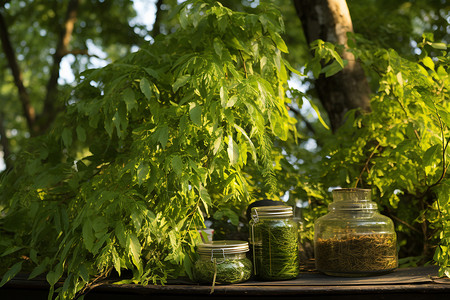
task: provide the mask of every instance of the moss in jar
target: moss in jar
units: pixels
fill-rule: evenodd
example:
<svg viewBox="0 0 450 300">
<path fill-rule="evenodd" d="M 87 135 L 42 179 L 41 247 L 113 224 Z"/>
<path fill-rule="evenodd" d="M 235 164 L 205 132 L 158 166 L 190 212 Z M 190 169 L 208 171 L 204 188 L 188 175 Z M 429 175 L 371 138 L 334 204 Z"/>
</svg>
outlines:
<svg viewBox="0 0 450 300">
<path fill-rule="evenodd" d="M 261 240 L 261 243 L 254 243 L 255 251 L 256 276 L 261 279 L 268 280 L 282 280 L 296 278 L 299 273 L 299 264 L 298 231 L 293 229 L 292 225 L 289 221 L 281 220 L 274 221 L 268 220 L 264 220 L 254 229 L 257 233 Z"/>
<path fill-rule="evenodd" d="M 225 259 L 216 259 L 216 263 L 210 260 L 199 260 L 195 263 L 194 270 L 195 277 L 196 281 L 203 283 L 213 283 L 214 279 L 214 274 L 216 273 L 215 283 L 224 284 L 229 284 L 243 282 L 247 280 L 251 277 L 252 269 L 252 263 L 247 258 L 241 259 Z"/>
<path fill-rule="evenodd" d="M 341 238 L 334 237 L 326 239 L 320 238 L 316 240 L 316 266 L 319 271 L 333 275 L 343 274 L 346 276 L 351 276 L 366 275 L 389 272 L 397 268 L 398 262 L 397 258 L 396 233 L 392 234 L 374 234 L 358 235 Z"/>
</svg>

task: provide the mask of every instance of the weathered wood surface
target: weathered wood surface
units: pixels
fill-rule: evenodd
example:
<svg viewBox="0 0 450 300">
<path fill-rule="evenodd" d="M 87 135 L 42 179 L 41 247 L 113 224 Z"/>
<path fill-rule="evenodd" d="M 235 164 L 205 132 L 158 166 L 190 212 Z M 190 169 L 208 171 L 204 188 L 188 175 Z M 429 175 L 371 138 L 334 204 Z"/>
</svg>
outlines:
<svg viewBox="0 0 450 300">
<path fill-rule="evenodd" d="M 416 268 L 399 269 L 392 273 L 378 276 L 359 278 L 347 278 L 333 277 L 315 273 L 302 273 L 296 280 L 267 282 L 251 281 L 245 283 L 230 285 L 220 285 L 216 286 L 212 295 L 210 285 L 200 285 L 187 281 L 174 281 L 166 285 L 152 285 L 142 286 L 130 284 L 117 285 L 111 284 L 105 284 L 97 287 L 90 291 L 84 299 L 182 299 L 198 299 L 212 296 L 217 299 L 234 298 L 256 299 L 280 297 L 284 298 L 309 299 L 366 299 L 394 299 L 398 300 L 403 299 L 413 300 L 418 299 L 450 299 L 450 279 L 437 279 L 437 268 L 433 266 Z M 0 290 L 0 299 L 46 299 L 48 287 L 44 279 L 32 280 L 28 281 L 22 276 L 14 279 Z"/>
</svg>

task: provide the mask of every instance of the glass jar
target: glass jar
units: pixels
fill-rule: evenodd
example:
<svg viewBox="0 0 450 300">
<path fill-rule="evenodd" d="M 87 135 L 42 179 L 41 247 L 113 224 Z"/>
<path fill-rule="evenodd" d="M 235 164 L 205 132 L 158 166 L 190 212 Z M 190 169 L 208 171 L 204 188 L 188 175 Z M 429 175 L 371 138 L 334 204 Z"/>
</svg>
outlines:
<svg viewBox="0 0 450 300">
<path fill-rule="evenodd" d="M 283 280 L 296 278 L 299 273 L 299 259 L 298 236 L 298 223 L 294 221 L 292 207 L 284 206 L 264 206 L 252 208 L 251 215 L 252 218 L 249 223 L 250 233 L 251 253 L 253 257 L 254 271 L 256 278 L 263 280 Z"/>
<path fill-rule="evenodd" d="M 329 213 L 319 218 L 315 222 L 314 247 L 316 269 L 326 274 L 336 276 L 347 276 L 351 277 L 376 275 L 390 272 L 397 268 L 398 264 L 396 238 L 394 227 L 392 220 L 378 212 L 376 203 L 371 201 L 371 189 L 333 189 L 333 202 L 328 206 Z"/>
<path fill-rule="evenodd" d="M 214 241 L 198 245 L 197 253 L 200 255 L 194 266 L 194 277 L 197 282 L 219 284 L 217 283 L 227 284 L 243 282 L 249 279 L 252 274 L 252 263 L 246 256 L 246 254 L 249 250 L 248 242 L 242 241 L 225 240 L 221 241 Z"/>
</svg>

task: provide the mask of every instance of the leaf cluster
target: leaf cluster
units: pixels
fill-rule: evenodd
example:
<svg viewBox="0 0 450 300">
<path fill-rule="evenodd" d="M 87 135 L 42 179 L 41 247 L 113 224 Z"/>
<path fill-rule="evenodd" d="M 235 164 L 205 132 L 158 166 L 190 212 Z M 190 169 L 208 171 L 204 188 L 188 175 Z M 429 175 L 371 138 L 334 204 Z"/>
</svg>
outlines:
<svg viewBox="0 0 450 300">
<path fill-rule="evenodd" d="M 121 281 L 145 284 L 162 282 L 182 274 L 191 276 L 194 247 L 199 240 L 197 229 L 204 226 L 204 217 L 223 207 L 246 206 L 252 199 L 252 191 L 259 186 L 270 191 L 276 188 L 273 160 L 273 139 L 287 140 L 296 123 L 287 113 L 285 90 L 289 65 L 280 54 L 288 51 L 280 35 L 283 27 L 279 13 L 271 6 L 262 6 L 257 14 L 234 12 L 213 1 L 187 1 L 179 7 L 179 30 L 104 68 L 84 72 L 77 87 L 66 101 L 66 111 L 57 120 L 48 134 L 30 140 L 27 149 L 19 154 L 14 170 L 4 176 L 0 183 L 1 206 L 0 251 L 11 263 L 3 278 L 2 285 L 25 267 L 31 271 L 30 279 L 44 273 L 53 293 L 56 282 L 63 281 L 56 290 L 58 298 L 69 298 L 80 295 L 113 272 L 122 275 L 124 270 L 132 271 L 130 276 Z M 259 178 L 254 188 L 248 178 Z"/>
</svg>

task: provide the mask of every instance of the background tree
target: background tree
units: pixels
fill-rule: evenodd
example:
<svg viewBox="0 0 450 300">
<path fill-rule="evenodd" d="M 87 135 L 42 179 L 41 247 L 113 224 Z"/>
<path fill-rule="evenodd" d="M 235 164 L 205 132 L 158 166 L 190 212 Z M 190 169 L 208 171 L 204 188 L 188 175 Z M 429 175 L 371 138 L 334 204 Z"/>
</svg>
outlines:
<svg viewBox="0 0 450 300">
<path fill-rule="evenodd" d="M 92 65 L 96 58 L 95 50 L 97 46 L 109 55 L 108 59 L 112 60 L 129 52 L 132 47 L 143 43 L 146 31 L 142 25 L 131 25 L 130 21 L 136 14 L 130 1 L 83 1 L 73 0 L 60 2 L 38 1 L 3 1 L 0 8 L 0 33 L 2 49 L 0 53 L 2 86 L 1 95 L 1 115 L 0 125 L 5 134 L 1 135 L 2 149 L 7 153 L 15 154 L 20 148 L 21 141 L 25 138 L 41 134 L 50 126 L 59 111 L 64 110 L 64 102 L 73 87 L 73 82 L 65 82 L 60 78 L 61 62 L 64 57 L 70 56 L 75 75 Z M 11 166 L 15 156 L 5 160 L 7 165 Z M 87 50 L 91 47 L 91 53 Z"/>
</svg>

